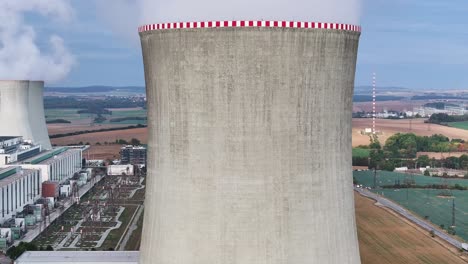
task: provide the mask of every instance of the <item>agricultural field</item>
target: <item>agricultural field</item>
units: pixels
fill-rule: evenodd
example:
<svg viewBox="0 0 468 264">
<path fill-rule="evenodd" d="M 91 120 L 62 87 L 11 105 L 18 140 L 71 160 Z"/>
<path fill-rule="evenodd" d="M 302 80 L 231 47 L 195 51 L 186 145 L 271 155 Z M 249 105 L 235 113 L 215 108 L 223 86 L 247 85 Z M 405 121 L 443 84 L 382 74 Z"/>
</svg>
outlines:
<svg viewBox="0 0 468 264">
<path fill-rule="evenodd" d="M 409 263 L 428 264 L 461 264 L 467 263 L 458 256 L 463 255 L 455 250 L 450 250 L 442 245 L 444 244 L 436 238 L 431 238 L 427 232 L 417 228 L 409 222 L 388 210 L 374 205 L 375 202 L 358 194 L 355 194 L 355 199 L 356 217 L 360 252 L 362 264 L 405 264 Z"/>
<path fill-rule="evenodd" d="M 455 200 L 455 227 L 456 235 L 468 241 L 468 191 L 463 191 L 453 190 L 449 191 L 429 189 L 383 189 L 377 188 L 372 191 L 392 200 L 403 206 L 421 217 L 426 219 L 435 225 L 447 229 L 452 223 L 452 204 L 454 198 Z M 468 186 L 468 180 L 460 179 L 444 179 L 440 178 L 416 175 L 412 175 L 379 171 L 377 175 L 377 181 L 378 185 L 393 185 L 397 180 L 403 184 L 405 180 L 414 180 L 415 184 L 419 185 L 438 184 L 446 183 L 450 185 L 458 184 L 462 186 Z M 373 186 L 373 171 L 355 171 L 353 174 L 359 184 L 370 187 Z M 452 196 L 445 196 L 448 194 Z"/>
<path fill-rule="evenodd" d="M 107 141 L 107 143 L 115 143 L 116 140 L 121 139 L 129 141 L 133 138 L 140 140 L 145 145 L 147 141 L 147 127 L 143 128 L 139 128 L 122 130 L 107 131 L 83 134 L 51 139 L 52 143 L 60 146 L 65 146 L 71 144 L 77 144 L 81 142 L 85 144 L 88 143 L 92 145 L 98 144 L 105 145 Z"/>
<path fill-rule="evenodd" d="M 447 124 L 451 127 L 453 127 L 461 129 L 468 130 L 468 121 L 464 121 L 466 122 L 452 122 Z"/>
<path fill-rule="evenodd" d="M 103 117 L 108 119 L 101 123 L 94 123 L 94 118 L 98 115 L 92 114 L 81 114 L 77 113 L 80 109 L 45 109 L 46 120 L 64 119 L 72 122 L 71 125 L 83 125 L 87 124 L 92 125 L 129 125 L 146 124 L 146 110 L 141 108 L 122 108 L 120 109 L 108 109 L 113 113 L 110 115 L 104 114 Z M 68 124 L 61 124 L 64 125 L 70 125 Z M 124 119 L 119 121 L 118 119 Z"/>
<path fill-rule="evenodd" d="M 458 128 L 445 126 L 434 124 L 428 124 L 423 122 L 427 119 L 400 119 L 396 120 L 384 119 L 377 119 L 376 124 L 376 129 L 382 133 L 378 136 L 379 140 L 382 144 L 391 136 L 397 133 L 413 133 L 420 136 L 430 136 L 434 134 L 442 134 L 452 139 L 456 138 L 468 141 L 468 134 L 466 130 Z M 367 145 L 370 143 L 370 139 L 368 135 L 362 135 L 361 131 L 372 126 L 372 119 L 360 118 L 354 118 L 352 121 L 352 146 Z"/>
<path fill-rule="evenodd" d="M 447 185 L 453 185 L 458 184 L 462 186 L 468 186 L 468 180 L 466 179 L 458 178 L 458 179 L 434 177 L 419 175 L 415 175 L 400 173 L 384 171 L 377 171 L 377 182 L 379 186 L 388 185 L 392 185 L 399 181 L 402 185 L 406 179 L 410 179 L 414 181 L 416 185 L 442 184 L 446 181 Z M 374 186 L 373 185 L 373 178 L 374 172 L 369 170 L 370 171 L 354 171 L 353 176 L 357 179 L 359 184 L 370 187 Z"/>
</svg>

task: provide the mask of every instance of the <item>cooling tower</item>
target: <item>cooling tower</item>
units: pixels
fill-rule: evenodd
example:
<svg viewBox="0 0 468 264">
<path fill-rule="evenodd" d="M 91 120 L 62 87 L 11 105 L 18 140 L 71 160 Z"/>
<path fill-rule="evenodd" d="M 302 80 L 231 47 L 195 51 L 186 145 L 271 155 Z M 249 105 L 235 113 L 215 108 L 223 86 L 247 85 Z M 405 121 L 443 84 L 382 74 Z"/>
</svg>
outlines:
<svg viewBox="0 0 468 264">
<path fill-rule="evenodd" d="M 46 123 L 43 100 L 44 82 L 42 81 L 31 81 L 29 84 L 29 111 L 30 109 L 29 118 L 29 122 L 34 131 L 33 138 L 36 143 L 40 143 L 44 149 L 51 149 L 52 147 L 49 137 L 47 128 Z"/>
<path fill-rule="evenodd" d="M 355 223 L 351 160 L 351 114 L 355 69 L 360 27 L 340 24 L 262 21 L 223 21 L 219 22 L 177 23 L 147 25 L 140 28 L 148 98 L 149 150 L 146 202 L 140 263 L 149 264 L 327 264 L 360 263 Z"/>
<path fill-rule="evenodd" d="M 23 136 L 24 139 L 33 140 L 33 131 L 30 125 L 29 92 L 29 81 L 0 81 L 0 136 Z"/>
</svg>

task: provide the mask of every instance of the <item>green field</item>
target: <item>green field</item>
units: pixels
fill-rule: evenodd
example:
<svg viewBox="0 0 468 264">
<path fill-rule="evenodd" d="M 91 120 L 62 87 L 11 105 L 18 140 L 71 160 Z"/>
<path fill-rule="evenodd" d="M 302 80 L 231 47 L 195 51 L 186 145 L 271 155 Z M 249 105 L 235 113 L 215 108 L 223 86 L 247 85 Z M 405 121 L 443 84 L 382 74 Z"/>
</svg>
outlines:
<svg viewBox="0 0 468 264">
<path fill-rule="evenodd" d="M 45 111 L 46 119 L 49 120 L 59 119 L 63 119 L 73 122 L 71 123 L 82 121 L 92 122 L 96 116 L 95 114 L 80 114 L 76 113 L 81 109 L 46 109 Z M 142 109 L 136 109 L 120 110 L 114 111 L 111 109 L 109 110 L 112 111 L 112 115 L 103 115 L 107 120 L 101 124 L 113 124 L 120 125 L 124 124 L 133 125 L 142 124 L 146 124 L 146 120 L 127 120 L 119 122 L 110 122 L 110 119 L 118 118 L 135 117 L 146 117 L 146 110 Z"/>
<path fill-rule="evenodd" d="M 70 121 L 75 121 L 94 118 L 95 115 L 91 114 L 80 114 L 76 113 L 81 109 L 47 109 L 45 110 L 46 120 L 63 119 Z"/>
<path fill-rule="evenodd" d="M 468 130 L 468 121 L 463 121 L 465 122 L 454 122 L 448 123 L 449 126 L 461 129 Z"/>
<path fill-rule="evenodd" d="M 370 153 L 370 151 L 369 149 L 357 148 L 353 148 L 352 151 L 352 156 L 355 157 L 361 158 L 365 158 L 369 157 Z"/>
<path fill-rule="evenodd" d="M 452 224 L 452 198 L 441 198 L 440 195 L 441 190 L 423 189 L 376 189 L 372 191 L 384 196 L 398 203 L 418 215 L 422 218 L 426 218 L 437 226 L 444 225 L 445 230 Z M 451 192 L 455 200 L 456 207 L 455 212 L 455 230 L 457 235 L 465 240 L 468 240 L 468 191 L 462 191 L 452 190 Z M 397 179 L 403 182 L 405 178 L 413 177 L 417 185 L 433 184 L 438 184 L 442 183 L 444 179 L 432 177 L 420 176 L 409 176 L 406 174 L 379 171 L 377 175 L 377 181 L 379 185 L 389 185 L 394 184 Z M 373 171 L 355 171 L 353 175 L 359 183 L 369 187 L 373 185 Z M 464 186 L 468 186 L 468 180 L 458 179 L 447 179 L 449 185 L 453 185 L 457 183 Z"/>
<path fill-rule="evenodd" d="M 377 176 L 377 182 L 379 186 L 388 185 L 393 185 L 396 181 L 400 181 L 400 183 L 403 183 L 405 179 L 409 179 L 414 180 L 416 185 L 442 184 L 446 181 L 448 185 L 453 185 L 458 184 L 462 186 L 468 186 L 468 180 L 460 178 L 456 179 L 446 179 L 442 178 L 425 176 L 421 175 L 411 175 L 407 174 L 384 171 L 378 171 Z M 354 177 L 355 177 L 359 184 L 363 184 L 364 186 L 373 187 L 373 171 L 356 171 L 352 173 Z"/>
</svg>

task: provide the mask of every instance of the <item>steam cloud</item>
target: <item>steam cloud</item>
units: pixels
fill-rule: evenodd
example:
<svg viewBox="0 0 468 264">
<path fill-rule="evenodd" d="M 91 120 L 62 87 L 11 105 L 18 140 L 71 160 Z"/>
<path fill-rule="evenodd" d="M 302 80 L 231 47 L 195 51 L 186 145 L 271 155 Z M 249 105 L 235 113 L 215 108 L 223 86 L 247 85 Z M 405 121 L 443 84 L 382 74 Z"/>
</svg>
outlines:
<svg viewBox="0 0 468 264">
<path fill-rule="evenodd" d="M 188 22 L 218 20 L 285 20 L 311 22 L 328 22 L 354 24 L 359 25 L 363 0 L 228 0 L 122 0 L 113 0 L 111 5 L 102 0 L 94 0 L 100 15 L 113 29 L 117 33 L 137 44 L 139 39 L 135 29 L 139 26 L 145 24 L 168 22 Z"/>
<path fill-rule="evenodd" d="M 25 79 L 30 80 L 44 80 L 47 82 L 55 82 L 64 78 L 70 71 L 75 61 L 74 57 L 70 53 L 65 46 L 63 39 L 55 35 L 49 37 L 47 48 L 43 50 L 40 49 L 36 41 L 36 33 L 34 27 L 27 24 L 24 17 L 26 13 L 31 13 L 38 14 L 45 17 L 51 17 L 58 22 L 64 22 L 70 19 L 73 15 L 73 10 L 67 0 L 0 0 L 0 79 L 15 80 Z"/>
<path fill-rule="evenodd" d="M 191 0 L 140 0 L 142 5 L 141 10 L 144 24 L 164 22 L 177 22 L 181 21 L 185 22 L 198 21 L 221 20 L 279 20 L 308 21 L 359 24 L 361 9 L 361 0 L 229 0 L 199 0 L 195 1 Z"/>
</svg>

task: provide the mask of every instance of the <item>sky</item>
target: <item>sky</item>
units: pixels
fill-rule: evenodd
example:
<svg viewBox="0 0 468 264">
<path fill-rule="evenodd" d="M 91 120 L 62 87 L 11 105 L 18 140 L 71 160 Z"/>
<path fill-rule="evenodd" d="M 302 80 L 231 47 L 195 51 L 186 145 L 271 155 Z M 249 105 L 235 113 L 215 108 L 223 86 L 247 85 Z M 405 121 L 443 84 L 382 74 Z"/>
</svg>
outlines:
<svg viewBox="0 0 468 264">
<path fill-rule="evenodd" d="M 363 30 L 360 42 L 356 76 L 356 85 L 371 85 L 372 72 L 376 72 L 378 86 L 395 86 L 419 89 L 468 89 L 468 45 L 468 21 L 466 17 L 468 10 L 468 2 L 464 0 L 441 1 L 437 0 L 363 0 L 361 23 Z M 74 63 L 67 77 L 48 85 L 53 86 L 74 86 L 100 85 L 123 86 L 144 86 L 144 77 L 141 53 L 136 27 L 134 33 L 130 30 L 134 25 L 125 22 L 137 16 L 130 9 L 125 15 L 107 11 L 113 7 L 107 5 L 114 0 L 88 0 L 70 2 L 74 10 L 73 18 L 68 21 L 52 21 L 48 18 L 34 14 L 26 14 L 25 21 L 34 25 L 37 35 L 36 40 L 40 48 L 47 48 L 51 34 L 61 36 L 68 50 L 74 57 Z"/>
</svg>

